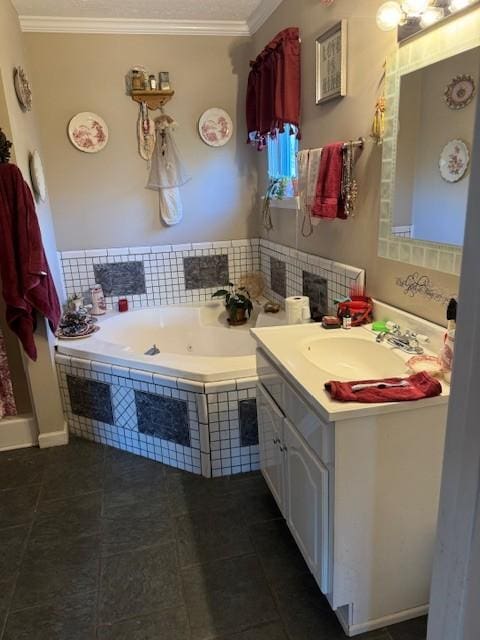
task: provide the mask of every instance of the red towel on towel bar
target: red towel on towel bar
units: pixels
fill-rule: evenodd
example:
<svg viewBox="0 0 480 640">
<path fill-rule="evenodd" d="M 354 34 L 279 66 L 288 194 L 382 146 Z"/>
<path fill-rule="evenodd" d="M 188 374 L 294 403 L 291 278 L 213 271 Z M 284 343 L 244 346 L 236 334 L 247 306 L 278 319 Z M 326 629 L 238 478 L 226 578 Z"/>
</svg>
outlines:
<svg viewBox="0 0 480 640">
<path fill-rule="evenodd" d="M 317 217 L 327 219 L 346 219 L 342 194 L 343 152 L 343 142 L 337 142 L 324 147 L 322 153 L 316 188 L 316 192 L 311 211 L 313 217 Z"/>
<path fill-rule="evenodd" d="M 32 360 L 36 360 L 37 354 L 34 338 L 34 333 L 36 326 L 36 312 L 41 313 L 49 322 L 52 331 L 56 331 L 61 315 L 61 309 L 44 250 L 33 197 L 18 168 L 12 164 L 0 164 L 0 270 L 3 297 L 6 303 L 6 317 L 7 323 L 20 340 L 25 351 Z"/>
<path fill-rule="evenodd" d="M 391 378 L 379 380 L 373 380 L 350 382 L 331 381 L 325 384 L 325 388 L 334 400 L 345 402 L 378 403 L 419 400 L 426 398 L 438 396 L 442 393 L 442 387 L 440 382 L 425 372 L 421 372 L 405 378 Z M 408 386 L 401 386 L 381 388 L 377 387 L 372 387 L 355 391 L 351 388 L 356 385 L 373 384 L 379 383 L 394 384 L 402 383 L 402 381 L 408 382 Z"/>
</svg>

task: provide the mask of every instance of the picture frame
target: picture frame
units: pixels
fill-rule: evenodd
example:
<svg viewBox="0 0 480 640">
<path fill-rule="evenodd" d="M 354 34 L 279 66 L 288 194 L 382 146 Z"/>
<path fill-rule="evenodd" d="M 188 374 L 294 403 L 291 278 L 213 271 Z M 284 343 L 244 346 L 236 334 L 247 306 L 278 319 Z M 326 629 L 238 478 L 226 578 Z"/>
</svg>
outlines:
<svg viewBox="0 0 480 640">
<path fill-rule="evenodd" d="M 316 40 L 316 104 L 322 104 L 326 102 L 338 98 L 347 96 L 347 20 L 342 20 L 320 35 Z"/>
</svg>

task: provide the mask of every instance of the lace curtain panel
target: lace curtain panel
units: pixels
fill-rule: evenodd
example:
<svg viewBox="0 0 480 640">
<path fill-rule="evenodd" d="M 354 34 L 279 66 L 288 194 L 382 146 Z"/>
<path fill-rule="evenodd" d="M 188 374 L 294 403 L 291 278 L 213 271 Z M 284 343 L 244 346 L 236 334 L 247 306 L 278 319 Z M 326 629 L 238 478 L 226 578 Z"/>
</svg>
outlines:
<svg viewBox="0 0 480 640">
<path fill-rule="evenodd" d="M 16 415 L 16 408 L 9 368 L 7 358 L 4 338 L 0 329 L 0 419 L 4 417 Z"/>
</svg>

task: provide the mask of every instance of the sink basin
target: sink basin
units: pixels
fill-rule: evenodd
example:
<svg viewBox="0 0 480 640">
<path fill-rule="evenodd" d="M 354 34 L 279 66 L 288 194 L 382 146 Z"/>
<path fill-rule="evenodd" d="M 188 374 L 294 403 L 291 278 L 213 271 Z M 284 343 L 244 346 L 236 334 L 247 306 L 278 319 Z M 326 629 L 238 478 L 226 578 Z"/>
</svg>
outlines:
<svg viewBox="0 0 480 640">
<path fill-rule="evenodd" d="M 408 371 L 405 362 L 397 353 L 386 347 L 370 341 L 359 338 L 338 338 L 332 337 L 328 339 L 313 339 L 304 343 L 302 347 L 302 353 L 306 359 L 323 371 L 335 378 L 348 380 L 369 379 L 402 376 L 406 375 Z"/>
</svg>

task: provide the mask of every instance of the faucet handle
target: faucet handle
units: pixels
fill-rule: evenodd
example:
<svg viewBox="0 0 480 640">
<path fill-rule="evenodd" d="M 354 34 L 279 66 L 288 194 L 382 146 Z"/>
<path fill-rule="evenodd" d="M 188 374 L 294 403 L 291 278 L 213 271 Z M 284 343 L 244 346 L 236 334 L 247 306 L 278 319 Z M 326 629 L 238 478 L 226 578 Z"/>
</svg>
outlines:
<svg viewBox="0 0 480 640">
<path fill-rule="evenodd" d="M 390 332 L 394 335 L 398 335 L 402 332 L 400 330 L 400 325 L 396 323 L 391 323 L 390 330 Z"/>
</svg>

